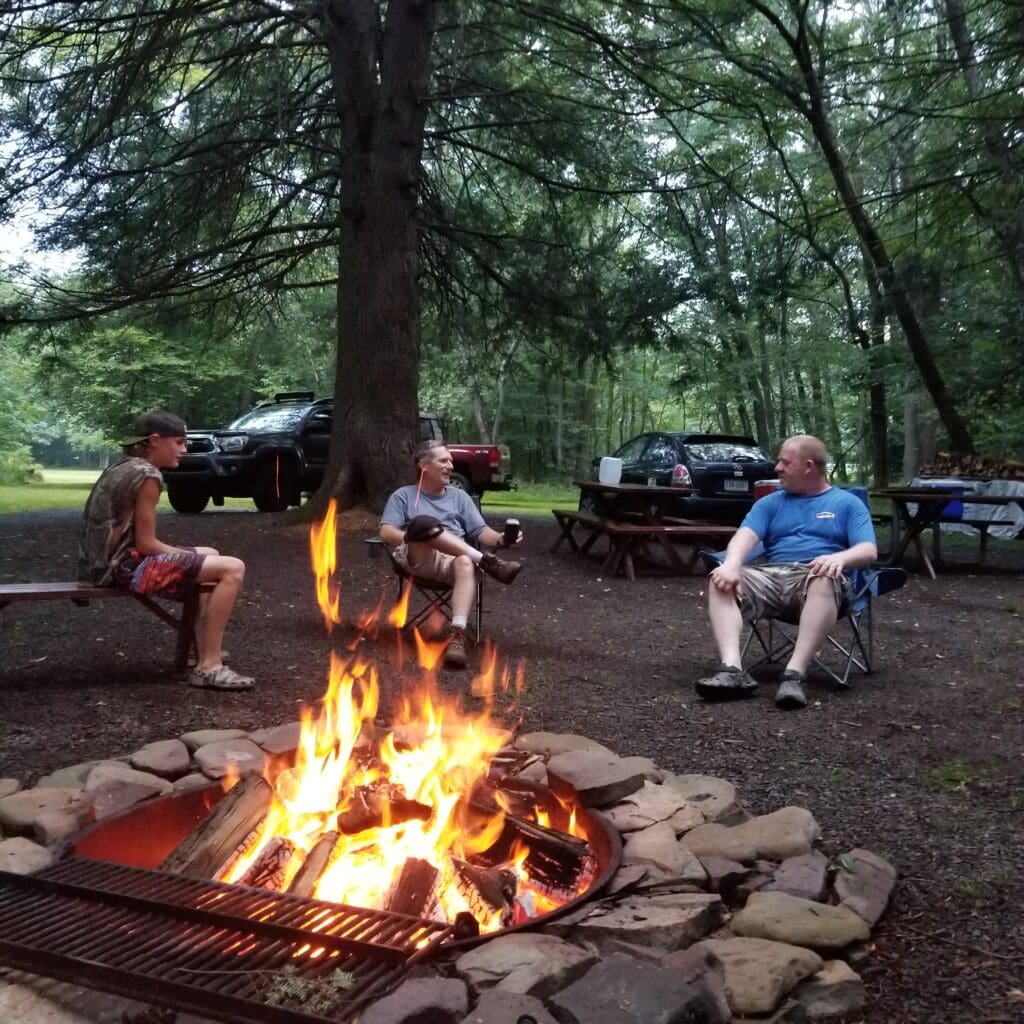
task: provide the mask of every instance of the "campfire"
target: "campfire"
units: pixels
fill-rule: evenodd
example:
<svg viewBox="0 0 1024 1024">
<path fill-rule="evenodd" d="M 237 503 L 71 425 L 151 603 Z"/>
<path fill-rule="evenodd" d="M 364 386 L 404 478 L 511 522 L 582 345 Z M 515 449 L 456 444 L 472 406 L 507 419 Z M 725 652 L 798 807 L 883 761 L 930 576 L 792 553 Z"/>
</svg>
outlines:
<svg viewBox="0 0 1024 1024">
<path fill-rule="evenodd" d="M 457 924 L 460 936 L 483 934 L 529 922 L 575 899 L 592 885 L 598 868 L 571 801 L 514 777 L 527 756 L 504 749 L 510 735 L 493 717 L 493 695 L 521 684 L 522 675 L 500 667 L 494 649 L 487 649 L 471 689 L 484 708 L 470 715 L 456 699 L 440 697 L 432 674 L 445 648 L 413 630 L 421 680 L 388 730 L 376 726 L 379 690 L 376 668 L 350 651 L 348 659 L 332 653 L 328 689 L 318 712 L 305 711 L 295 763 L 270 777 L 239 780 L 209 818 L 172 853 L 163 866 L 180 873 L 375 910 L 383 910 Z M 333 501 L 325 520 L 311 530 L 311 551 L 318 601 L 328 631 L 340 621 L 340 594 L 335 583 L 336 515 Z M 389 615 L 400 642 L 407 609 L 406 594 Z M 361 635 L 375 630 L 379 611 L 360 620 Z"/>
</svg>

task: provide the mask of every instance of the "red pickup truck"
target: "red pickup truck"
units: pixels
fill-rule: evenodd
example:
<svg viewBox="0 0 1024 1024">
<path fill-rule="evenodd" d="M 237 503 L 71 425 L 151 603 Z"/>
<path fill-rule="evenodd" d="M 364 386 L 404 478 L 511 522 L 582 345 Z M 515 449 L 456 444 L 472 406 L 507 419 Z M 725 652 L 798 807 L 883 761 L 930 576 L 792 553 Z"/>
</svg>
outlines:
<svg viewBox="0 0 1024 1024">
<path fill-rule="evenodd" d="M 176 468 L 164 470 L 169 502 L 178 513 L 200 513 L 210 501 L 222 506 L 226 497 L 251 498 L 259 511 L 282 511 L 301 502 L 302 495 L 318 488 L 325 470 L 332 427 L 333 398 L 314 400 L 312 392 L 284 392 L 250 410 L 223 429 L 188 432 L 187 451 Z M 455 465 L 451 484 L 478 497 L 488 490 L 509 489 L 512 485 L 509 449 L 505 446 L 448 444 Z M 444 439 L 441 421 L 436 412 L 420 411 L 419 439 Z"/>
</svg>

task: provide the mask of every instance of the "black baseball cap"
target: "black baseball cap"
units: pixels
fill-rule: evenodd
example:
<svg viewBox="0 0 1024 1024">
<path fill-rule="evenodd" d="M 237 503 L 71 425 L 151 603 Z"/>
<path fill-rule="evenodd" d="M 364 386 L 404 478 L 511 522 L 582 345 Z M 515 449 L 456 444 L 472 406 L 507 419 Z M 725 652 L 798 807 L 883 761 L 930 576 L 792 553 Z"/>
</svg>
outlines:
<svg viewBox="0 0 1024 1024">
<path fill-rule="evenodd" d="M 118 443 L 123 447 L 128 447 L 146 440 L 153 434 L 162 437 L 184 437 L 188 429 L 183 419 L 177 415 L 165 410 L 154 410 L 141 415 L 135 422 L 133 435 L 124 438 Z"/>
</svg>

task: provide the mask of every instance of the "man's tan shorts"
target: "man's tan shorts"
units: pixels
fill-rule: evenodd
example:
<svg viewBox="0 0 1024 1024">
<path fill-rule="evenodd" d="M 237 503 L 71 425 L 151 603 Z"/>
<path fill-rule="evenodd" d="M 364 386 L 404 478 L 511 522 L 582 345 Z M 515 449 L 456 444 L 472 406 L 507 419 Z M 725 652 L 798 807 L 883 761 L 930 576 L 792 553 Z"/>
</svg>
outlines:
<svg viewBox="0 0 1024 1024">
<path fill-rule="evenodd" d="M 424 544 L 413 545 L 419 560 L 413 561 L 410 546 L 403 542 L 394 549 L 393 558 L 405 570 L 422 579 L 450 584 L 455 582 L 454 568 L 455 556 L 440 552 Z"/>
<path fill-rule="evenodd" d="M 739 603 L 744 619 L 748 621 L 764 618 L 777 618 L 797 622 L 806 600 L 808 587 L 812 577 L 808 566 L 799 562 L 741 567 L 741 593 Z M 852 592 L 849 579 L 844 575 L 832 581 L 838 615 L 848 610 Z"/>
</svg>

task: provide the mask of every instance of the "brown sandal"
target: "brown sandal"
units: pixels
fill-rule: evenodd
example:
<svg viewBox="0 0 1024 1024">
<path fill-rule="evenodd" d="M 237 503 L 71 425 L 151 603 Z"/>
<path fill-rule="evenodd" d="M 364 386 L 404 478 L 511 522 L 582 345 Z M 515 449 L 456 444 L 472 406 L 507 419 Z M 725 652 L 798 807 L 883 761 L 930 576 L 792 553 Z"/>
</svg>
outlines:
<svg viewBox="0 0 1024 1024">
<path fill-rule="evenodd" d="M 255 682 L 253 678 L 244 676 L 223 665 L 216 669 L 204 672 L 194 668 L 188 678 L 188 684 L 192 687 L 228 691 L 247 691 L 253 688 Z"/>
</svg>

